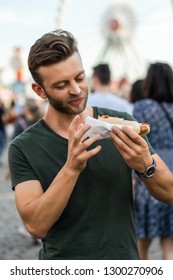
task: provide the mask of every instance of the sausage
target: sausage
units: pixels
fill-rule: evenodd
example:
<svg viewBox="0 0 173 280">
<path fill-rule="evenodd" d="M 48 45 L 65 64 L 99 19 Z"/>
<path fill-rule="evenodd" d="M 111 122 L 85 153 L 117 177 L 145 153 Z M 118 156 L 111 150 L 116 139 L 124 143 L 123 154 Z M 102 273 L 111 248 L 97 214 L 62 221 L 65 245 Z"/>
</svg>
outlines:
<svg viewBox="0 0 173 280">
<path fill-rule="evenodd" d="M 146 123 L 139 123 L 136 121 L 126 120 L 122 118 L 116 117 L 111 117 L 107 115 L 103 115 L 98 117 L 98 120 L 112 124 L 124 126 L 131 126 L 133 129 L 135 131 L 140 135 L 142 136 L 148 134 L 150 131 L 150 124 Z"/>
</svg>

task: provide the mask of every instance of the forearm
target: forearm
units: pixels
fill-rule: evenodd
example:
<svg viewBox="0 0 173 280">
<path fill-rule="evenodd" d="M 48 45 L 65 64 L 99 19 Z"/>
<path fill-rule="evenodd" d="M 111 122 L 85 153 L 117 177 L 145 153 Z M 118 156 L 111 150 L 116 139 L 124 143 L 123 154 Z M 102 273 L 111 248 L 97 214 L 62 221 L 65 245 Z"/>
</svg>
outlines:
<svg viewBox="0 0 173 280">
<path fill-rule="evenodd" d="M 145 172 L 147 167 L 151 166 L 152 160 L 147 142 L 135 132 L 131 129 L 127 127 L 123 127 L 122 130 L 116 127 L 112 127 L 112 132 L 109 134 L 112 139 L 114 144 L 121 154 L 125 160 L 127 164 L 131 169 L 136 171 L 139 174 Z M 173 203 L 173 174 L 164 163 L 156 153 L 152 155 L 156 162 L 156 170 L 152 177 L 148 178 L 144 178 L 144 176 L 140 175 L 141 178 L 148 188 L 151 194 L 157 199 L 167 203 Z"/>
<path fill-rule="evenodd" d="M 22 218 L 29 232 L 33 235 L 41 238 L 45 237 L 47 233 L 50 229 L 60 217 L 67 204 L 76 184 L 79 174 L 85 169 L 88 159 L 96 155 L 101 150 L 101 146 L 99 145 L 92 149 L 87 150 L 93 143 L 100 139 L 100 135 L 98 134 L 83 141 L 83 138 L 90 126 L 86 126 L 80 122 L 80 117 L 77 115 L 72 122 L 69 128 L 69 133 L 68 150 L 67 159 L 66 163 L 61 170 L 54 179 L 51 184 L 47 189 L 44 194 L 39 181 L 36 180 L 32 182 L 28 181 L 16 186 L 16 195 L 17 207 Z"/>
<path fill-rule="evenodd" d="M 38 197 L 31 201 L 25 205 L 25 212 L 22 218 L 29 232 L 33 235 L 39 238 L 44 238 L 47 233 L 57 220 L 58 220 L 62 213 L 68 202 L 77 180 L 78 176 L 79 176 L 79 172 L 64 167 L 58 174 L 48 188 L 46 192 L 43 193 Z"/>
</svg>

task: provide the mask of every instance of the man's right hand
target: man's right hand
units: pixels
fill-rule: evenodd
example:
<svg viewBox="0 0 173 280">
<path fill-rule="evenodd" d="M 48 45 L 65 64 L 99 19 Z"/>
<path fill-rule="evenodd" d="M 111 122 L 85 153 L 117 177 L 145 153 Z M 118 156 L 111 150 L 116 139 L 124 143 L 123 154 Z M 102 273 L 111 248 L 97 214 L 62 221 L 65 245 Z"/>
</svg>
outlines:
<svg viewBox="0 0 173 280">
<path fill-rule="evenodd" d="M 101 150 L 101 146 L 99 145 L 96 147 L 88 151 L 87 148 L 88 148 L 95 142 L 100 139 L 100 135 L 98 134 L 91 137 L 92 138 L 85 139 L 85 135 L 87 131 L 91 128 L 91 126 L 81 123 L 79 114 L 73 119 L 69 128 L 69 138 L 68 151 L 68 155 L 66 165 L 71 169 L 81 172 L 85 167 L 89 158 L 93 157 L 95 155 Z"/>
</svg>

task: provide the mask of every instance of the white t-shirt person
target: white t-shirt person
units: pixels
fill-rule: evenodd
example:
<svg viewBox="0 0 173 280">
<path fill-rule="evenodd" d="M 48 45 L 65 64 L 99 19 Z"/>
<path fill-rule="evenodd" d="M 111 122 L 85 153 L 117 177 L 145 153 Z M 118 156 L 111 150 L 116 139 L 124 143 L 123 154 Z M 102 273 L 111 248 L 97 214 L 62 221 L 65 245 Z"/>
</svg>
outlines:
<svg viewBox="0 0 173 280">
<path fill-rule="evenodd" d="M 127 113 L 132 114 L 132 105 L 126 100 L 109 92 L 99 92 L 95 91 L 97 92 L 90 93 L 88 98 L 87 105 L 90 106 L 96 106 L 100 107 L 105 108 L 116 110 L 124 112 L 129 112 Z"/>
</svg>

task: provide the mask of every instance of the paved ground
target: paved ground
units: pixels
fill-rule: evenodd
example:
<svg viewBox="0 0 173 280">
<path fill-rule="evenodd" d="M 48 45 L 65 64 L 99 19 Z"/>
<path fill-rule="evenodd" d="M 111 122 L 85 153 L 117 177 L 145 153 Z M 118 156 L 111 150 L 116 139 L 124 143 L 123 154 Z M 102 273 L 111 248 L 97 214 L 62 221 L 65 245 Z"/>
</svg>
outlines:
<svg viewBox="0 0 173 280">
<path fill-rule="evenodd" d="M 38 259 L 38 252 L 41 245 L 40 244 L 34 245 L 33 240 L 29 237 L 25 237 L 18 233 L 18 229 L 22 224 L 20 218 L 18 214 L 15 206 L 14 195 L 13 191 L 11 191 L 10 183 L 6 181 L 4 176 L 5 168 L 0 166 L 0 260 L 31 260 Z M 158 240 L 156 239 L 152 244 L 149 257 L 154 260 L 155 259 L 161 259 L 161 254 L 160 249 L 158 245 Z M 4 157 L 6 160 L 6 153 Z"/>
<path fill-rule="evenodd" d="M 41 244 L 34 245 L 31 236 L 25 237 L 18 233 L 18 228 L 22 227 L 22 223 L 15 206 L 14 193 L 11 189 L 10 182 L 5 181 L 5 168 L 0 166 L 0 260 L 31 260 L 38 259 L 38 252 Z M 6 152 L 3 158 L 6 159 Z"/>
</svg>

